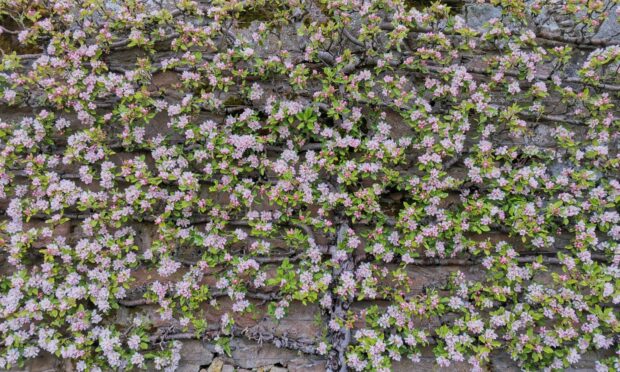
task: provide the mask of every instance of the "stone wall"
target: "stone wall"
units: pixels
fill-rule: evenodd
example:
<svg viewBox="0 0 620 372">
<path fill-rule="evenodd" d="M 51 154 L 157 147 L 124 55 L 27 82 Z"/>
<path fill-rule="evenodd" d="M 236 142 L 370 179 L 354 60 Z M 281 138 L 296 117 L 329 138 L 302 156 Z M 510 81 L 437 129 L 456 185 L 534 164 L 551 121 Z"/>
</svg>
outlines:
<svg viewBox="0 0 620 372">
<path fill-rule="evenodd" d="M 325 339 L 337 340 L 341 336 L 330 333 L 327 325 L 336 310 L 324 310 L 317 304 L 292 300 L 286 315 L 278 321 L 268 314 L 269 305 L 280 300 L 277 289 L 270 285 L 247 295 L 256 310 L 238 316 L 232 329 L 231 354 L 226 356 L 213 342 L 222 314 L 230 310 L 234 302 L 226 293 L 210 293 L 219 302 L 220 308 L 208 307 L 204 316 L 208 324 L 217 325 L 198 339 L 190 332 L 184 331 L 178 319 L 162 319 L 157 302 L 142 296 L 153 283 L 180 280 L 205 253 L 193 247 L 179 246 L 173 258 L 184 265 L 170 277 L 161 276 L 154 267 L 137 267 L 130 275 L 134 279 L 110 320 L 122 328 L 130 328 L 132 320 L 138 315 L 148 318 L 158 332 L 150 335 L 154 344 L 167 340 L 179 340 L 183 343 L 178 370 L 183 372 L 256 371 L 323 371 L 334 368 L 334 352 L 321 356 L 316 346 Z M 563 68 L 565 81 L 574 81 L 580 89 L 578 70 L 597 47 L 620 45 L 620 26 L 617 22 L 617 4 L 609 8 L 609 15 L 596 30 L 588 32 L 551 5 L 531 23 L 540 45 L 572 46 L 569 62 Z M 413 298 L 431 289 L 442 289 L 448 286 L 451 273 L 462 272 L 465 280 L 482 281 L 486 272 L 477 257 L 465 252 L 454 257 L 421 257 L 405 268 L 410 290 L 406 295 Z M 571 126 L 578 136 L 586 136 L 588 125 L 572 116 L 572 108 L 552 94 L 545 101 L 545 114 L 524 119 L 529 130 L 518 136 L 503 133 L 493 137 L 494 144 L 560 150 L 553 132 L 558 123 Z M 535 256 L 545 256 L 551 272 L 561 272 L 561 263 L 554 255 L 572 239 L 572 235 L 557 235 L 553 246 L 533 253 L 511 229 L 502 228 L 470 235 L 475 242 L 508 242 L 521 254 L 522 262 L 531 262 Z M 307 13 L 279 29 L 265 45 L 256 47 L 256 54 L 267 55 L 300 49 L 296 30 L 305 20 L 319 21 L 327 16 L 320 13 L 323 1 L 306 7 Z M 62 236 L 72 245 L 89 236 L 84 231 L 84 222 L 93 216 L 87 211 L 67 210 L 64 215 L 69 220 L 55 226 L 50 239 L 38 241 L 32 248 L 45 248 L 55 237 Z M 171 102 L 181 102 L 183 69 L 169 71 L 154 71 L 144 86 L 146 92 L 162 95 Z M 153 242 L 162 240 L 155 216 L 135 216 L 122 222 L 133 231 L 133 241 L 141 254 L 151 249 Z M 490 4 L 449 2 L 472 29 L 482 30 L 487 22 L 502 17 L 501 8 Z M 444 368 L 437 366 L 431 345 L 424 349 L 417 364 L 404 359 L 390 367 L 395 371 L 471 370 L 471 365 L 464 361 Z M 493 76 L 488 70 L 488 57 L 496 52 L 490 49 L 475 48 L 462 54 L 461 63 L 479 83 L 487 81 Z M 185 140 L 178 129 L 168 125 L 176 119 L 163 111 L 151 118 L 145 128 L 144 138 L 149 141 L 160 135 L 169 135 L 168 141 L 181 143 Z M 20 368 L 15 367 L 10 371 L 71 371 L 76 369 L 73 360 L 54 358 L 43 350 L 40 356 Z M 111 71 L 122 73 L 134 67 L 144 52 L 135 47 L 121 46 L 105 57 Z M 191 119 L 197 122 L 212 120 L 224 122 L 227 116 L 239 114 L 245 107 L 237 102 L 235 86 L 219 98 L 229 106 L 219 112 L 204 110 Z M 156 160 L 150 151 L 125 147 L 118 142 L 110 146 L 116 151 L 107 158 L 117 165 L 143 155 L 148 168 L 155 169 Z M 369 105 L 364 111 L 381 109 L 385 114 L 385 121 L 391 125 L 391 139 L 412 135 L 411 130 L 393 106 Z M 464 141 L 465 152 L 444 163 L 448 176 L 466 179 L 470 170 L 465 163 L 468 148 L 478 144 L 474 133 Z M 32 116 L 37 98 L 35 93 L 23 107 L 0 106 L 0 120 L 9 124 Z M 265 15 L 256 11 L 227 31 L 234 37 L 250 39 Z M 381 206 L 388 217 L 397 218 L 406 197 L 406 190 L 393 190 L 382 195 Z M 270 238 L 272 256 L 263 257 L 268 272 L 273 276 L 288 251 L 289 242 Z M 98 181 L 85 186 L 76 166 L 59 164 L 47 170 L 86 189 L 103 190 Z M 494 352 L 483 368 L 490 371 L 511 371 L 520 369 L 507 353 Z M 391 303 L 379 295 L 376 299 L 352 300 L 342 306 L 356 314 L 363 313 L 371 304 L 385 310 Z M 568 371 L 591 371 L 596 361 L 614 355 L 610 349 L 588 353 Z M 286 81 L 261 82 L 261 87 L 271 95 L 291 95 L 295 92 Z M 526 85 L 549 80 L 555 66 L 539 62 L 534 79 L 528 82 L 514 72 L 515 77 Z M 332 233 L 314 231 L 313 237 L 325 256 L 339 237 Z M 612 102 L 617 103 L 618 76 L 605 75 L 606 84 L 591 89 L 610 92 Z M 229 194 L 215 191 L 205 184 L 198 191 L 215 201 L 215 205 L 228 203 Z M 370 253 L 361 249 L 354 254 L 356 260 L 342 261 L 342 270 L 370 259 Z M 60 113 L 70 121 L 70 130 L 74 133 L 86 128 L 73 111 Z M 47 150 L 63 155 L 67 145 L 67 137 L 59 134 Z M 31 177 L 24 169 L 11 169 L 14 184 L 29 184 Z M 34 215 L 23 227 L 24 231 L 45 226 L 46 215 Z M 460 204 L 462 190 L 454 190 L 441 201 L 442 206 Z M 450 319 L 431 319 L 416 326 L 431 332 Z M 208 267 L 204 281 L 214 288 L 220 277 L 217 268 Z M 118 103 L 114 96 L 96 103 L 103 114 Z M 154 62 L 176 55 L 165 46 L 155 52 Z M 0 269 L 6 276 L 15 270 L 7 257 L 2 259 Z M 191 215 L 191 224 L 205 224 L 208 220 L 206 213 Z M 276 161 L 282 152 L 276 149 L 265 149 L 266 158 Z M 359 222 L 349 226 L 357 231 L 369 231 L 371 223 Z M 320 87 L 311 87 L 306 97 L 300 94 L 299 100 L 311 102 L 313 91 L 320 91 Z M 504 111 L 505 96 L 496 96 L 491 102 Z M 620 148 L 617 135 L 609 144 L 610 152 L 617 153 Z M 396 262 L 377 262 L 392 271 L 400 265 Z M 430 66 L 429 76 L 442 77 L 441 69 Z M 358 317 L 353 326 L 353 332 L 364 327 L 364 320 Z M 540 283 L 551 282 L 550 273 L 539 273 Z M 357 42 L 353 36 L 345 45 L 355 51 Z M 554 162 L 552 172 L 559 173 L 564 165 Z M 8 210 L 10 199 L 2 199 L 1 209 Z M 327 64 L 334 64 L 335 51 L 333 56 L 323 56 Z M 432 109 L 439 112 L 449 108 L 440 103 Z M 274 210 L 274 206 L 265 201 L 263 210 Z M 386 279 L 379 287 L 391 287 L 391 282 Z M 259 100 L 250 106 L 256 108 L 266 103 Z M 129 185 L 120 176 L 116 181 L 120 185 Z M 250 229 L 241 222 L 234 228 Z M 38 56 L 24 59 L 32 64 Z M 414 40 L 414 48 L 424 43 Z M 353 19 L 354 30 L 359 19 Z"/>
</svg>

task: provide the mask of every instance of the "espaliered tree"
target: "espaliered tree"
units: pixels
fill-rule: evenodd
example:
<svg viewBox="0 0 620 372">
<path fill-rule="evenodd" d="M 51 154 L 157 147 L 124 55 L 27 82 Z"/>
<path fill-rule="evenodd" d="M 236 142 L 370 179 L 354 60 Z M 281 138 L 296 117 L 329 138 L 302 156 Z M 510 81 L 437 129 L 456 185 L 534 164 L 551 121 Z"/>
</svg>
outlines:
<svg viewBox="0 0 620 372">
<path fill-rule="evenodd" d="M 0 0 L 0 273 L 0 368 L 11 368 L 47 351 L 82 370 L 176 369 L 181 340 L 195 338 L 215 344 L 218 352 L 229 353 L 231 338 L 246 337 L 325 357 L 327 370 L 388 371 L 395 360 L 419 360 L 424 349 L 431 348 L 440 368 L 463 361 L 481 371 L 496 352 L 506 352 L 525 370 L 559 370 L 576 364 L 588 351 L 602 352 L 595 366 L 600 371 L 619 370 L 620 236 L 619 121 L 620 61 L 618 1 L 503 1 L 443 4 L 394 0 L 233 0 L 187 1 Z M 293 303 L 319 308 L 324 336 L 311 340 L 248 332 L 238 325 L 241 318 L 266 310 L 275 321 L 285 318 Z M 425 266 L 445 267 L 446 274 L 419 289 L 419 269 Z M 121 309 L 130 319 L 119 323 Z"/>
</svg>

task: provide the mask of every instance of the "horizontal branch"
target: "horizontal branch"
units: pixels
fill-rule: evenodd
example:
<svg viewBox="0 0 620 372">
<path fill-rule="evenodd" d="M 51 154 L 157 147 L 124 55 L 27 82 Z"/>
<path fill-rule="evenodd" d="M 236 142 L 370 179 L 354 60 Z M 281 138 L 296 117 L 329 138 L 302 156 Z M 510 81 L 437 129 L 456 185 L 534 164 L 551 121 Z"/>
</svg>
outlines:
<svg viewBox="0 0 620 372">
<path fill-rule="evenodd" d="M 574 45 L 580 48 L 589 49 L 594 49 L 600 47 L 605 47 L 617 45 L 620 43 L 605 39 L 598 39 L 592 38 L 590 39 L 566 36 L 556 34 L 542 30 L 541 30 L 535 33 L 536 38 L 544 41 L 548 41 Z M 414 33 L 443 32 L 443 34 L 458 37 L 462 37 L 462 35 L 456 32 L 448 30 L 443 30 L 417 26 L 409 29 L 409 32 Z M 382 22 L 379 27 L 384 31 L 392 31 L 396 29 L 393 24 L 389 22 Z M 480 33 L 476 33 L 475 37 L 481 38 Z"/>
<path fill-rule="evenodd" d="M 265 301 L 279 300 L 282 296 L 278 294 L 273 292 L 269 293 L 263 292 L 245 292 L 245 297 L 247 298 Z M 153 301 L 145 298 L 140 298 L 136 299 L 128 299 L 118 300 L 119 304 L 125 307 L 136 307 L 149 305 L 153 305 L 157 304 L 157 301 Z M 218 290 L 210 293 L 209 294 L 211 298 L 216 298 L 230 296 L 227 292 Z"/>
<path fill-rule="evenodd" d="M 279 336 L 273 333 L 262 330 L 257 327 L 249 327 L 243 328 L 233 325 L 230 333 L 237 337 L 242 337 L 260 343 L 267 342 L 279 348 L 283 348 L 302 352 L 306 354 L 317 355 L 319 354 L 317 349 L 314 345 L 313 341 L 306 338 L 292 338 L 285 335 Z M 198 334 L 187 332 L 166 334 L 151 336 L 149 339 L 151 343 L 175 340 L 203 340 L 208 337 L 212 337 L 229 334 L 220 330 L 220 326 L 210 325 L 203 334 Z"/>
<path fill-rule="evenodd" d="M 479 258 L 435 258 L 425 257 L 423 258 L 416 258 L 408 265 L 417 266 L 474 266 L 481 265 L 483 259 Z M 538 257 L 542 255 L 542 264 L 549 265 L 560 265 L 564 263 L 556 257 L 551 257 L 545 256 L 540 253 L 533 253 L 531 254 L 523 254 L 513 259 L 518 263 L 529 263 L 538 262 Z M 596 262 L 611 262 L 605 255 L 599 254 L 591 254 L 591 259 Z"/>
</svg>

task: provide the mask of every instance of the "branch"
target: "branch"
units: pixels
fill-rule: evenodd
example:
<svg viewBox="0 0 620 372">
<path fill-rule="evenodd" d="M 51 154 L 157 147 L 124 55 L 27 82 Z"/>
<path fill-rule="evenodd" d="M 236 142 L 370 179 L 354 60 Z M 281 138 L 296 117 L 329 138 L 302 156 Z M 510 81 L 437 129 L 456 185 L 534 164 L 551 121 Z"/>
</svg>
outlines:
<svg viewBox="0 0 620 372">
<path fill-rule="evenodd" d="M 474 266 L 479 265 L 483 262 L 481 258 L 476 259 L 472 257 L 468 258 L 437 258 L 425 257 L 416 259 L 408 265 L 419 266 Z M 530 263 L 537 262 L 538 258 L 543 254 L 537 253 L 530 254 L 525 254 L 515 258 L 518 263 Z M 556 257 L 548 257 L 542 256 L 542 264 L 549 265 L 561 265 L 563 262 Z M 601 262 L 610 263 L 609 259 L 604 255 L 600 254 L 591 254 L 591 259 L 596 262 Z"/>
<path fill-rule="evenodd" d="M 349 41 L 358 46 L 365 48 L 367 46 L 362 42 L 360 41 L 352 35 L 348 29 L 344 28 L 343 29 L 343 34 Z"/>
<path fill-rule="evenodd" d="M 588 39 L 576 37 L 558 35 L 547 31 L 541 30 L 536 34 L 537 38 L 560 42 L 570 44 L 574 44 L 578 46 L 597 47 L 604 47 L 618 45 L 618 43 L 611 41 L 607 39 Z"/>
<path fill-rule="evenodd" d="M 233 324 L 231 332 L 233 336 L 241 337 L 261 343 L 265 341 L 269 342 L 279 348 L 284 348 L 299 351 L 306 354 L 319 355 L 313 341 L 306 338 L 290 338 L 285 335 L 278 336 L 270 332 L 264 332 L 255 327 L 241 329 Z M 204 333 L 198 334 L 188 332 L 168 334 L 164 334 L 153 336 L 149 339 L 151 343 L 174 340 L 194 340 L 192 339 L 204 340 L 205 338 L 225 334 L 219 325 L 210 325 Z"/>
<path fill-rule="evenodd" d="M 269 293 L 253 292 L 246 292 L 245 295 L 246 298 L 255 299 L 259 300 L 266 301 L 278 300 L 282 298 L 278 293 L 273 292 Z M 154 305 L 159 302 L 143 298 L 138 298 L 140 299 L 120 300 L 119 299 L 118 303 L 123 306 L 128 308 L 135 307 L 150 305 Z M 224 297 L 228 296 L 228 293 L 224 291 L 215 291 L 209 294 L 213 298 Z"/>
</svg>

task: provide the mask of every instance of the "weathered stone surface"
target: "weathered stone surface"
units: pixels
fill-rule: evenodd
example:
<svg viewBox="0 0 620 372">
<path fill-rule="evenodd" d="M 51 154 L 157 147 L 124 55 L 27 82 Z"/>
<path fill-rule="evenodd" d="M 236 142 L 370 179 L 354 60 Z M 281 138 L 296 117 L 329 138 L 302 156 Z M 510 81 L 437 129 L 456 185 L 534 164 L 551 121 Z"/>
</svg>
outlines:
<svg viewBox="0 0 620 372">
<path fill-rule="evenodd" d="M 311 358 L 299 357 L 291 360 L 287 366 L 287 369 L 291 372 L 322 372 L 326 371 L 326 361 L 319 358 Z"/>
<path fill-rule="evenodd" d="M 466 7 L 466 21 L 469 26 L 475 29 L 480 30 L 482 29 L 485 23 L 494 18 L 499 18 L 501 15 L 501 9 L 488 4 L 471 4 Z"/>
<path fill-rule="evenodd" d="M 257 326 L 272 333 L 277 336 L 284 336 L 294 338 L 302 338 L 315 339 L 320 337 L 321 333 L 321 324 L 316 321 L 316 316 L 321 313 L 319 307 L 315 305 L 304 305 L 299 302 L 293 302 L 289 308 L 287 316 L 280 320 L 276 321 L 268 316 L 263 317 Z"/>
<path fill-rule="evenodd" d="M 433 360 L 423 360 L 419 362 L 414 363 L 409 360 L 403 360 L 398 362 L 393 363 L 392 368 L 392 372 L 411 372 L 409 371 L 428 372 L 447 371 L 449 370 L 455 372 L 467 372 L 471 371 L 471 366 L 464 364 L 459 363 L 458 365 L 454 363 L 449 367 L 445 369 L 440 368 Z"/>
<path fill-rule="evenodd" d="M 609 15 L 601 25 L 598 31 L 595 35 L 595 38 L 605 40 L 616 43 L 620 42 L 619 20 L 617 10 L 619 5 L 614 5 L 609 11 Z"/>
<path fill-rule="evenodd" d="M 491 357 L 491 362 L 489 366 L 491 371 L 504 372 L 517 372 L 520 370 L 515 363 L 507 353 L 494 353 Z"/>
<path fill-rule="evenodd" d="M 52 355 L 46 352 L 41 352 L 40 355 L 33 359 L 27 363 L 22 367 L 14 367 L 9 370 L 5 370 L 8 372 L 57 372 L 62 371 L 66 369 L 59 360 Z M 6 371 L 1 369 L 0 369 L 0 371 Z"/>
<path fill-rule="evenodd" d="M 207 370 L 207 372 L 221 372 L 223 368 L 224 364 L 224 361 L 220 358 L 215 358 L 212 363 Z"/>
<path fill-rule="evenodd" d="M 183 341 L 183 346 L 181 350 L 181 364 L 186 363 L 200 366 L 204 366 L 210 364 L 213 360 L 213 355 L 202 342 L 193 340 Z"/>
<path fill-rule="evenodd" d="M 177 372 L 197 372 L 201 370 L 201 369 L 200 365 L 192 364 L 180 364 L 176 371 Z"/>
<path fill-rule="evenodd" d="M 553 146 L 555 142 L 555 139 L 552 133 L 553 128 L 554 127 L 542 124 L 537 125 L 529 139 L 528 143 L 529 142 L 538 146 L 544 147 Z"/>
<path fill-rule="evenodd" d="M 288 370 L 289 369 L 274 366 L 270 368 L 269 372 L 287 372 Z"/>
<path fill-rule="evenodd" d="M 251 369 L 279 363 L 279 364 L 286 365 L 292 360 L 296 358 L 297 354 L 290 350 L 277 348 L 274 345 L 265 343 L 261 344 L 251 342 L 239 339 L 235 339 L 231 343 L 233 347 L 232 358 L 238 367 Z"/>
<path fill-rule="evenodd" d="M 560 28 L 554 18 L 550 16 L 549 11 L 546 7 L 535 19 L 535 23 L 541 27 L 544 30 L 551 33 L 556 33 L 560 31 Z"/>
</svg>

